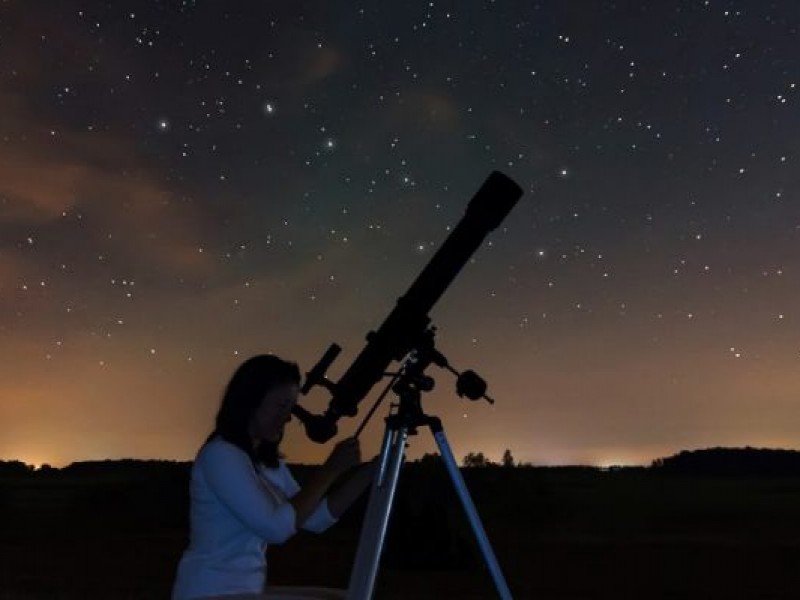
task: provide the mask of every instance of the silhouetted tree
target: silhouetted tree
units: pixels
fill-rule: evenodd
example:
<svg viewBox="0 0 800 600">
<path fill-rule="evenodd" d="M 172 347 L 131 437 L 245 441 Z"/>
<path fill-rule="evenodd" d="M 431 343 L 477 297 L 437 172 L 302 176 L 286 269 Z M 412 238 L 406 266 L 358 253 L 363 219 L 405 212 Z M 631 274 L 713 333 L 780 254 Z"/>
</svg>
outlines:
<svg viewBox="0 0 800 600">
<path fill-rule="evenodd" d="M 462 463 L 464 467 L 488 467 L 491 463 L 482 452 L 469 452 L 463 459 Z"/>
<path fill-rule="evenodd" d="M 426 453 L 415 462 L 416 462 L 423 466 L 434 465 L 438 463 L 442 459 L 439 455 L 435 453 Z"/>
<path fill-rule="evenodd" d="M 34 467 L 18 460 L 14 460 L 10 461 L 0 461 L 0 475 L 14 476 L 27 474 L 33 471 Z"/>
<path fill-rule="evenodd" d="M 515 462 L 510 450 L 511 449 L 506 449 L 501 459 L 501 463 L 503 467 L 515 467 Z"/>
</svg>

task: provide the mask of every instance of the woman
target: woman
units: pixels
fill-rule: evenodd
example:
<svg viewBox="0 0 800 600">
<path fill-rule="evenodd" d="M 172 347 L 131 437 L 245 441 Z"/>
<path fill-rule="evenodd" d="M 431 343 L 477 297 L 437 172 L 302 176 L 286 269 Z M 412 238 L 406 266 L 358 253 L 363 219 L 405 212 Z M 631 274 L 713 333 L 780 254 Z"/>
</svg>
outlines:
<svg viewBox="0 0 800 600">
<path fill-rule="evenodd" d="M 173 600 L 297 598 L 344 598 L 342 592 L 310 588 L 278 589 L 267 585 L 265 550 L 269 544 L 282 544 L 300 528 L 320 533 L 330 527 L 366 488 L 371 480 L 373 462 L 363 465 L 329 495 L 328 490 L 338 478 L 361 461 L 358 440 L 348 438 L 339 444 L 301 490 L 278 451 L 285 425 L 297 400 L 300 375 L 297 365 L 271 355 L 259 355 L 246 360 L 235 372 L 226 389 L 216 419 L 216 427 L 198 453 L 191 471 L 190 542 L 179 563 L 172 596 Z"/>
</svg>

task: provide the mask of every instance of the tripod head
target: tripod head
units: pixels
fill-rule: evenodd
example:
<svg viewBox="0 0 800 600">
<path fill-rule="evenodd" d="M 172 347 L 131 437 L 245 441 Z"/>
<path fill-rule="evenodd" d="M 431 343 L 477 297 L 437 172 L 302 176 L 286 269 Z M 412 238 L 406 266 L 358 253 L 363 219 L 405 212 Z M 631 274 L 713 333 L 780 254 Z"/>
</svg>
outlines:
<svg viewBox="0 0 800 600">
<path fill-rule="evenodd" d="M 459 397 L 465 396 L 471 400 L 485 399 L 493 404 L 493 400 L 486 395 L 487 384 L 478 374 L 470 370 L 460 373 L 450 366 L 445 356 L 434 347 L 435 326 L 426 330 L 421 343 L 411 352 L 392 382 L 391 389 L 399 398 L 399 403 L 391 406 L 398 408 L 398 412 L 388 418 L 397 421 L 408 430 L 409 434 L 415 434 L 417 426 L 439 420 L 424 413 L 421 400 L 422 393 L 429 392 L 435 387 L 435 379 L 426 373 L 426 369 L 432 364 L 448 370 L 457 376 L 456 385 L 456 392 Z M 357 430 L 356 436 L 362 430 L 382 399 L 381 396 Z"/>
<path fill-rule="evenodd" d="M 328 407 L 322 415 L 313 415 L 297 404 L 292 411 L 305 425 L 308 438 L 322 444 L 336 435 L 338 419 L 343 416 L 351 417 L 357 415 L 357 406 L 383 376 L 392 360 L 401 361 L 422 342 L 431 325 L 428 313 L 489 233 L 503 221 L 522 195 L 522 189 L 512 180 L 498 171 L 493 171 L 468 205 L 464 216 L 426 266 L 380 327 L 366 336 L 367 344 L 341 378 L 335 384 L 324 376 L 342 349 L 334 343 L 307 375 L 300 392 L 305 395 L 315 386 L 320 385 L 332 394 Z M 472 399 L 484 397 L 487 386 L 474 372 L 468 371 L 458 376 L 457 392 Z"/>
</svg>

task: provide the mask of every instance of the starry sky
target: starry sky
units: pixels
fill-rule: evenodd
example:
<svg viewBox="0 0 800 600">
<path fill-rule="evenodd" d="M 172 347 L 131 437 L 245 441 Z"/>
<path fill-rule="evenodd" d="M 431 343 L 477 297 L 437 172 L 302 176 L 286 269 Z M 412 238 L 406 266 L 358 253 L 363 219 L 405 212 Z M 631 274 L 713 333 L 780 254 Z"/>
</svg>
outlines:
<svg viewBox="0 0 800 600">
<path fill-rule="evenodd" d="M 800 436 L 800 208 L 798 190 L 800 127 L 800 8 L 797 3 L 706 0 L 398 2 L 30 2 L 2 0 L 0 12 L 0 458 L 62 466 L 73 461 L 128 457 L 190 460 L 210 430 L 226 382 L 241 360 L 268 351 L 310 368 L 333 341 L 345 349 L 328 372 L 334 380 L 342 374 L 464 213 L 467 203 L 491 171 L 500 170 L 518 182 L 526 194 L 432 309 L 439 348 L 457 369 L 475 368 L 488 382 L 494 406 L 458 399 L 451 375 L 432 369 L 438 387 L 424 399 L 427 411 L 442 417 L 455 455 L 480 450 L 496 461 L 507 447 L 518 460 L 539 464 L 643 464 L 676 451 L 713 446 L 797 447 Z M 283 444 L 289 461 L 317 462 L 331 449 L 310 442 L 293 422 Z M 377 452 L 383 424 L 375 417 L 362 436 L 365 456 Z M 355 418 L 339 421 L 341 435 L 352 433 L 379 390 L 377 386 Z M 326 408 L 328 397 L 319 389 L 300 402 L 314 413 Z M 435 449 L 425 432 L 412 440 L 409 458 Z"/>
</svg>

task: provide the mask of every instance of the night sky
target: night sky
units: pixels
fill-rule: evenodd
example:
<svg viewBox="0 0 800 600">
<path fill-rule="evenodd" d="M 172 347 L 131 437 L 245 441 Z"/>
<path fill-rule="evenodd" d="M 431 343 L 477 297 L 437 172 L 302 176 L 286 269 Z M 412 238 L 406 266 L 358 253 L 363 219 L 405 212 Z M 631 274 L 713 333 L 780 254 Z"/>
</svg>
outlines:
<svg viewBox="0 0 800 600">
<path fill-rule="evenodd" d="M 490 171 L 501 170 L 526 192 L 432 310 L 439 348 L 457 369 L 473 368 L 488 380 L 495 406 L 458 399 L 451 375 L 432 369 L 438 385 L 424 406 L 442 417 L 456 456 L 480 450 L 496 461 L 507 447 L 517 460 L 541 464 L 642 464 L 684 449 L 718 446 L 797 447 L 800 436 L 800 176 L 800 6 L 795 2 L 651 1 L 589 2 L 31 2 L 2 0 L 0 15 L 0 458 L 61 466 L 73 461 L 124 457 L 190 460 L 209 432 L 226 382 L 238 364 L 251 355 L 270 351 L 310 368 L 333 341 L 345 348 L 328 375 L 338 379 L 449 233 Z M 289 461 L 318 462 L 331 448 L 310 443 L 293 422 L 283 444 Z M 377 453 L 383 423 L 375 417 L 363 436 L 364 455 Z M 315 413 L 325 408 L 328 397 L 320 389 L 300 402 Z M 411 459 L 435 448 L 427 433 L 412 439 Z M 342 435 L 353 432 L 378 390 L 377 386 L 356 418 L 339 421 Z"/>
</svg>

